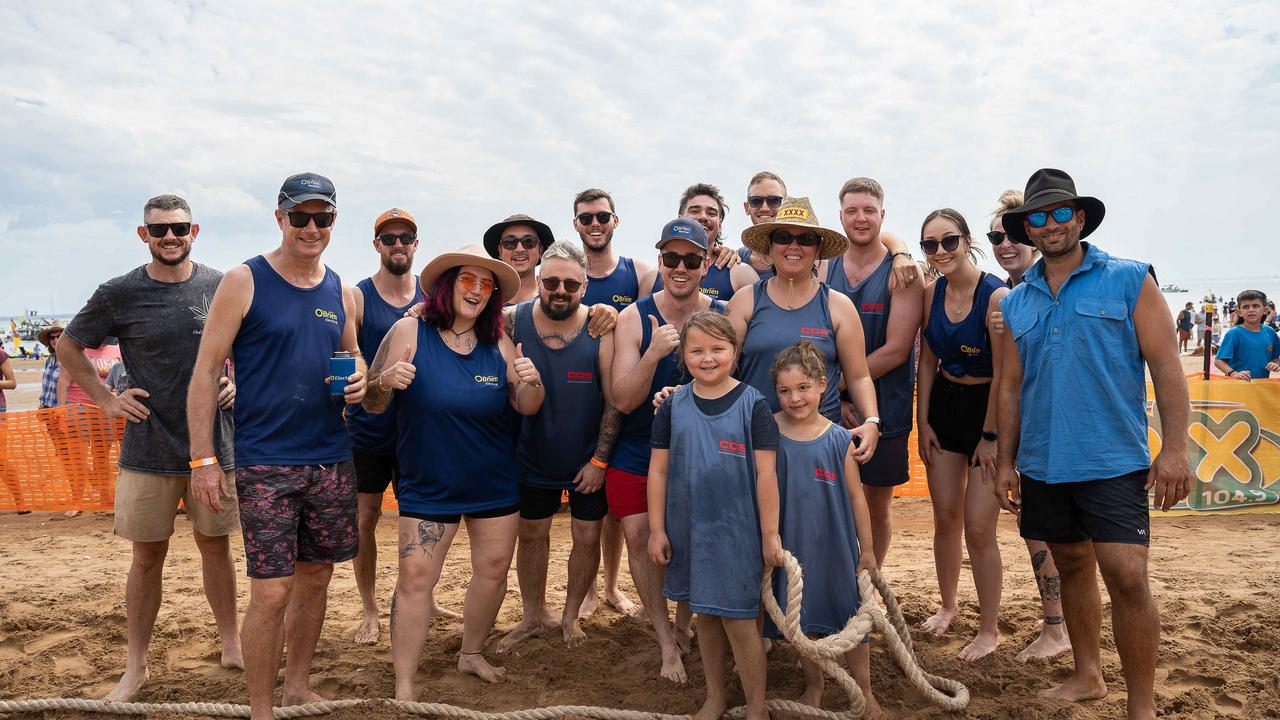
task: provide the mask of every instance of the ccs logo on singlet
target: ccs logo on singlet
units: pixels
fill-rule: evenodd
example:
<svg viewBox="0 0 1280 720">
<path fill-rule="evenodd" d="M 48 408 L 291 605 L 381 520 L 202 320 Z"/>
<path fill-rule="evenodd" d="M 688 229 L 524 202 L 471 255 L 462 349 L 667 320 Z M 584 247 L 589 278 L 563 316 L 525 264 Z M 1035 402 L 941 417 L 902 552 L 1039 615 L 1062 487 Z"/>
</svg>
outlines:
<svg viewBox="0 0 1280 720">
<path fill-rule="evenodd" d="M 474 375 L 474 382 L 491 387 L 496 387 L 499 380 L 498 376 L 492 375 Z"/>
<path fill-rule="evenodd" d="M 829 484 L 835 484 L 837 479 L 836 473 L 824 469 L 819 467 L 815 469 L 815 480 Z"/>
<path fill-rule="evenodd" d="M 633 297 L 624 295 L 614 294 L 612 297 L 612 301 L 616 303 L 625 303 L 629 304 L 635 301 Z"/>
<path fill-rule="evenodd" d="M 590 383 L 594 380 L 594 373 L 591 371 L 567 371 L 567 382 L 579 384 Z"/>
<path fill-rule="evenodd" d="M 975 356 L 982 354 L 982 348 L 978 347 L 970 346 L 963 344 L 960 347 L 961 352 L 965 353 L 966 355 Z"/>
<path fill-rule="evenodd" d="M 721 440 L 719 443 L 719 448 L 718 452 L 721 454 L 745 458 L 746 452 L 746 447 L 744 443 L 732 440 Z"/>
<path fill-rule="evenodd" d="M 319 308 L 314 309 L 315 316 L 330 324 L 338 324 L 338 316 L 336 312 Z"/>
<path fill-rule="evenodd" d="M 826 328 L 817 328 L 801 327 L 800 332 L 801 336 L 807 336 L 814 337 L 812 336 L 829 337 L 830 333 L 830 330 Z"/>
<path fill-rule="evenodd" d="M 862 303 L 860 307 L 860 313 L 884 314 L 885 308 L 884 303 Z"/>
</svg>

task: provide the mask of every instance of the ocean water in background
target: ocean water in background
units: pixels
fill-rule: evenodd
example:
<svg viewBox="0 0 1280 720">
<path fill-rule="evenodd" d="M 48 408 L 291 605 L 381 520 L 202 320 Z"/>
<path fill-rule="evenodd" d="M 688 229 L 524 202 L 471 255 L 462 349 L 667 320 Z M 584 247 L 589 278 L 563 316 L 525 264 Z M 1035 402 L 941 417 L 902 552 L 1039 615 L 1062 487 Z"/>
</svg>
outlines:
<svg viewBox="0 0 1280 720">
<path fill-rule="evenodd" d="M 1175 314 L 1184 308 L 1187 302 L 1191 302 L 1197 311 L 1207 296 L 1220 296 L 1224 302 L 1234 298 L 1239 293 L 1247 289 L 1261 290 L 1271 300 L 1280 302 L 1280 275 L 1265 275 L 1233 279 L 1221 278 L 1170 278 L 1158 277 L 1162 287 L 1172 285 L 1185 290 L 1181 292 L 1163 292 L 1164 297 L 1171 311 Z M 1157 276 L 1160 268 L 1156 268 Z"/>
</svg>

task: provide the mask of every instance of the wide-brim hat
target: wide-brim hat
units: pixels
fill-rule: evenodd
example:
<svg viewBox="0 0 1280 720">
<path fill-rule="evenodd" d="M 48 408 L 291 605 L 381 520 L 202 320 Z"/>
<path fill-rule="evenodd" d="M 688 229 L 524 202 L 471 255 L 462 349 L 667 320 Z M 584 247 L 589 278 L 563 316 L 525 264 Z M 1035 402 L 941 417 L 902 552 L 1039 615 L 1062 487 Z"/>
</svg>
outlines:
<svg viewBox="0 0 1280 720">
<path fill-rule="evenodd" d="M 442 274 L 451 269 L 468 265 L 478 266 L 490 270 L 493 274 L 498 286 L 497 290 L 500 304 L 504 304 L 519 291 L 520 279 L 515 269 L 508 264 L 489 256 L 479 244 L 468 244 L 453 252 L 443 254 L 433 259 L 422 270 L 419 277 L 420 285 L 425 291 L 431 288 L 435 282 Z"/>
<path fill-rule="evenodd" d="M 533 228 L 538 237 L 543 252 L 555 241 L 553 233 L 549 226 L 524 214 L 514 214 L 502 221 L 493 225 L 483 234 L 483 246 L 491 258 L 499 258 L 499 244 L 502 235 L 508 227 L 515 225 L 527 225 Z"/>
<path fill-rule="evenodd" d="M 1036 171 L 1028 180 L 1024 194 L 1024 201 L 1022 205 L 1003 214 L 1002 221 L 1005 231 L 1010 238 L 1021 244 L 1034 245 L 1026 233 L 1023 222 L 1027 214 L 1064 201 L 1072 201 L 1076 207 L 1085 211 L 1086 219 L 1080 235 L 1081 240 L 1091 234 L 1101 223 L 1105 214 L 1105 207 L 1102 201 L 1094 197 L 1078 196 L 1072 178 L 1065 172 L 1057 169 L 1045 168 Z"/>
<path fill-rule="evenodd" d="M 749 227 L 742 231 L 742 243 L 750 249 L 768 257 L 770 250 L 770 235 L 774 230 L 784 227 L 800 227 L 810 229 L 818 233 L 822 240 L 819 249 L 818 260 L 827 259 L 842 254 L 848 246 L 848 240 L 843 233 L 821 227 L 807 197 L 787 197 L 783 199 L 774 220 Z"/>
<path fill-rule="evenodd" d="M 38 333 L 37 338 L 40 343 L 52 350 L 49 337 L 55 330 L 61 331 L 65 331 L 67 324 L 64 320 L 55 320 L 50 324 L 41 329 Z"/>
</svg>

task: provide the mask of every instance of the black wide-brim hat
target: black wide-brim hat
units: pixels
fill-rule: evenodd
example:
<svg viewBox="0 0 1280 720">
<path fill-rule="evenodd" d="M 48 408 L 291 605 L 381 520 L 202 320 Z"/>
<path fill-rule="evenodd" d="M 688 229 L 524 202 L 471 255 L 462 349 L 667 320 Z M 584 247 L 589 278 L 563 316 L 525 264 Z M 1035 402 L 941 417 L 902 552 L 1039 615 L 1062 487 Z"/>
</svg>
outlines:
<svg viewBox="0 0 1280 720">
<path fill-rule="evenodd" d="M 1081 240 L 1091 234 L 1101 223 L 1105 214 L 1105 205 L 1097 198 L 1077 195 L 1073 180 L 1066 172 L 1048 167 L 1036 171 L 1028 180 L 1022 205 L 1005 213 L 1002 217 L 1003 228 L 1010 238 L 1021 244 L 1034 245 L 1026 234 L 1023 222 L 1027 214 L 1064 201 L 1071 200 L 1078 209 L 1084 210 L 1086 219 L 1080 235 Z"/>
<path fill-rule="evenodd" d="M 499 258 L 499 243 L 502 235 L 508 227 L 515 225 L 527 225 L 533 228 L 539 239 L 542 251 L 544 251 L 556 240 L 549 226 L 524 214 L 516 214 L 510 216 L 501 222 L 494 224 L 483 235 L 483 246 L 487 253 L 495 259 Z"/>
</svg>

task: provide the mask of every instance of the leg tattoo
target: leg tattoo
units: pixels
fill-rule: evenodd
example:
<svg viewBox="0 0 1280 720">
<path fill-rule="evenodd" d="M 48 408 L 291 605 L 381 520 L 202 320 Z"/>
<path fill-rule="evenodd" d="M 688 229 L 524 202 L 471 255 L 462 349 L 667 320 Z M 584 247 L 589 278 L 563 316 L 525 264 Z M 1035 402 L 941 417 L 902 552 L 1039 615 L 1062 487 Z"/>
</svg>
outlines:
<svg viewBox="0 0 1280 720">
<path fill-rule="evenodd" d="M 400 547 L 399 556 L 403 558 L 409 556 L 416 548 L 420 548 L 428 557 L 432 555 L 434 548 L 442 538 L 446 527 L 444 523 L 422 520 L 417 527 L 417 541 L 406 542 Z"/>
</svg>

